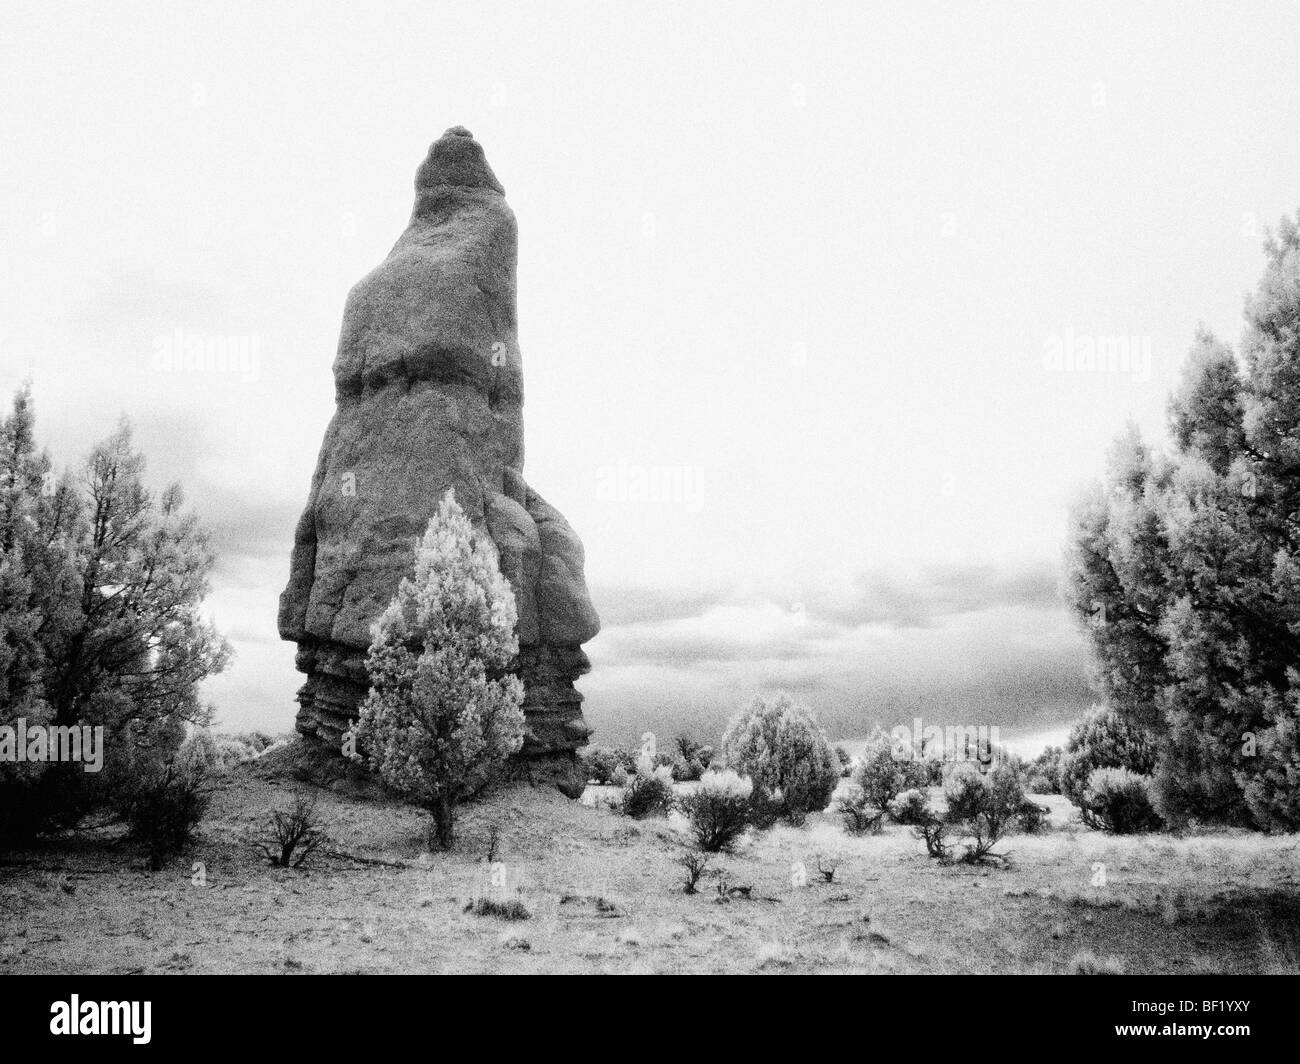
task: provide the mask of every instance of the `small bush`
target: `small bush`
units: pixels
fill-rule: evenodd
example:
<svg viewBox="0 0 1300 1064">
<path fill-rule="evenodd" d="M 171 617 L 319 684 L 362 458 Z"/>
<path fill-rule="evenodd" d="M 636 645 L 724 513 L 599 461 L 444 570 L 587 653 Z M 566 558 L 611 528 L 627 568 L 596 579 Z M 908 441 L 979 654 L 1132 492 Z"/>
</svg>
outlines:
<svg viewBox="0 0 1300 1064">
<path fill-rule="evenodd" d="M 891 741 L 883 732 L 877 731 L 869 740 L 852 777 L 865 793 L 869 803 L 877 808 L 887 811 L 895 798 L 906 790 L 925 787 L 929 782 L 928 762 L 896 757 Z"/>
<path fill-rule="evenodd" d="M 1040 805 L 1025 797 L 1016 814 L 1016 822 L 1020 830 L 1026 834 L 1038 834 L 1048 826 L 1050 811 L 1049 807 Z"/>
<path fill-rule="evenodd" d="M 954 773 L 945 787 L 946 814 L 944 818 L 950 826 L 960 829 L 971 838 L 961 859 L 968 863 L 979 863 L 989 858 L 1002 858 L 992 848 L 1013 827 L 1024 803 L 1022 784 L 1014 765 L 1005 764 L 986 774 L 971 770 Z"/>
<path fill-rule="evenodd" d="M 859 835 L 876 831 L 885 814 L 884 810 L 874 806 L 868 801 L 866 793 L 861 786 L 855 783 L 850 783 L 841 791 L 836 799 L 836 810 L 848 834 Z"/>
<path fill-rule="evenodd" d="M 177 771 L 183 773 L 199 773 L 206 775 L 224 771 L 221 762 L 218 745 L 214 736 L 207 728 L 193 728 L 180 744 L 175 755 Z"/>
<path fill-rule="evenodd" d="M 1093 771 L 1099 768 L 1123 768 L 1140 775 L 1150 775 L 1155 771 L 1156 747 L 1148 734 L 1110 707 L 1094 706 L 1086 716 L 1073 727 L 1060 763 L 1059 776 L 1060 791 L 1082 809 L 1089 780 Z"/>
<path fill-rule="evenodd" d="M 635 757 L 627 751 L 595 746 L 591 746 L 579 751 L 579 760 L 588 781 L 603 785 L 620 785 L 614 776 L 621 768 L 624 782 L 629 774 L 635 770 L 636 764 Z"/>
<path fill-rule="evenodd" d="M 1049 746 L 1026 766 L 1025 783 L 1025 790 L 1031 793 L 1046 794 L 1061 794 L 1061 771 L 1064 752 L 1060 747 Z"/>
<path fill-rule="evenodd" d="M 623 791 L 621 807 L 623 813 L 635 819 L 641 819 L 654 815 L 666 815 L 673 803 L 673 794 L 670 770 L 663 765 L 651 771 L 640 771 L 647 766 L 643 763 L 629 780 Z"/>
<path fill-rule="evenodd" d="M 705 774 L 706 766 L 697 758 L 686 759 L 679 754 L 674 756 L 671 765 L 672 778 L 676 782 L 691 782 L 699 780 Z"/>
<path fill-rule="evenodd" d="M 714 754 L 714 749 L 712 745 L 702 743 L 686 732 L 681 732 L 674 739 L 678 752 L 687 763 L 698 762 L 706 768 L 711 764 Z"/>
<path fill-rule="evenodd" d="M 511 921 L 520 921 L 530 919 L 532 914 L 526 904 L 519 898 L 500 899 L 489 896 L 480 896 L 465 905 L 464 911 L 477 916 L 488 916 Z"/>
<path fill-rule="evenodd" d="M 272 810 L 267 827 L 266 839 L 258 843 L 258 848 L 271 863 L 280 867 L 300 868 L 327 839 L 317 822 L 315 798 L 302 793 L 297 793 L 289 810 Z"/>
<path fill-rule="evenodd" d="M 697 788 L 679 799 L 678 806 L 690 822 L 693 834 L 699 847 L 706 852 L 713 853 L 729 850 L 748 827 L 753 787 L 751 781 L 730 770 L 715 771 L 711 770 L 704 774 Z"/>
<path fill-rule="evenodd" d="M 838 762 L 824 733 L 812 712 L 782 693 L 769 703 L 758 697 L 749 708 L 732 718 L 722 739 L 722 754 L 726 766 L 751 779 L 756 790 L 762 791 L 775 800 L 779 796 L 782 816 L 793 823 L 801 823 L 809 813 L 823 810 L 829 805 L 839 777 Z"/>
<path fill-rule="evenodd" d="M 917 788 L 911 788 L 901 793 L 890 802 L 888 809 L 890 817 L 898 824 L 917 827 L 929 820 L 933 815 L 930 809 L 928 797 L 923 791 Z"/>
<path fill-rule="evenodd" d="M 968 768 L 951 774 L 945 786 L 946 809 L 941 817 L 932 811 L 920 791 L 897 802 L 898 812 L 914 822 L 917 837 L 924 840 L 930 856 L 945 862 L 953 860 L 951 836 L 960 835 L 965 849 L 959 860 L 968 863 L 981 863 L 990 859 L 1002 859 L 1006 856 L 994 852 L 993 848 L 1002 837 L 1017 824 L 1025 803 L 1020 777 L 1013 764 L 1005 764 L 986 774 Z"/>
<path fill-rule="evenodd" d="M 1087 825 L 1113 834 L 1129 834 L 1158 829 L 1162 822 L 1155 810 L 1151 793 L 1151 778 L 1122 768 L 1097 768 L 1089 775 L 1081 806 L 1081 817 Z"/>
<path fill-rule="evenodd" d="M 708 868 L 709 858 L 707 854 L 696 851 L 686 851 L 677 858 L 677 862 L 683 869 L 684 873 L 683 894 L 694 894 L 698 892 L 697 884 Z"/>
<path fill-rule="evenodd" d="M 120 808 L 133 836 L 147 846 L 151 869 L 159 870 L 191 841 L 208 807 L 210 796 L 204 771 L 192 767 L 182 772 L 173 761 L 164 766 L 145 769 L 119 797 Z"/>
<path fill-rule="evenodd" d="M 838 855 L 832 854 L 828 855 L 818 854 L 816 858 L 816 867 L 824 882 L 828 884 L 833 884 L 842 859 Z"/>
<path fill-rule="evenodd" d="M 839 765 L 840 773 L 840 778 L 846 778 L 850 776 L 852 768 L 852 757 L 842 745 L 836 745 L 834 748 L 835 755 Z"/>
<path fill-rule="evenodd" d="M 936 817 L 933 816 L 917 824 L 915 828 L 916 836 L 924 841 L 929 856 L 942 862 L 947 863 L 951 858 L 951 849 L 947 838 L 948 826 L 941 820 Z"/>
</svg>

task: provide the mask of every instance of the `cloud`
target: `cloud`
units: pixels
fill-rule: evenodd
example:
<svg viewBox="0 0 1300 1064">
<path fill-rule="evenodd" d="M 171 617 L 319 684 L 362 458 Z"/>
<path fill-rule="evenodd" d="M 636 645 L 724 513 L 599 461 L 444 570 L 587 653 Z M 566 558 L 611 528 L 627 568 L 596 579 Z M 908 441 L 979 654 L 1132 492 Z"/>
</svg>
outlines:
<svg viewBox="0 0 1300 1064">
<path fill-rule="evenodd" d="M 614 736 L 643 727 L 701 726 L 718 729 L 741 702 L 756 694 L 785 688 L 808 702 L 835 735 L 865 734 L 872 723 L 893 723 L 918 714 L 952 722 L 989 723 L 1018 730 L 1059 728 L 1091 701 L 1087 648 L 1058 596 L 1056 574 L 1050 565 L 1036 563 L 1016 568 L 985 566 L 930 567 L 910 574 L 884 571 L 865 573 L 839 587 L 760 593 L 752 589 L 663 596 L 647 609 L 626 611 L 587 647 L 595 668 L 582 685 L 592 723 Z"/>
<path fill-rule="evenodd" d="M 604 626 L 613 627 L 696 617 L 709 608 L 725 602 L 729 593 L 726 589 L 690 589 L 658 588 L 647 586 L 596 586 L 591 589 L 591 596 Z"/>
<path fill-rule="evenodd" d="M 924 567 L 910 573 L 885 570 L 860 573 L 848 589 L 812 592 L 804 604 L 809 613 L 850 627 L 879 623 L 895 627 L 928 627 L 950 617 L 1006 606 L 1054 608 L 1060 604 L 1056 567 L 1040 562 L 1013 570 L 991 565 L 957 565 Z"/>
</svg>

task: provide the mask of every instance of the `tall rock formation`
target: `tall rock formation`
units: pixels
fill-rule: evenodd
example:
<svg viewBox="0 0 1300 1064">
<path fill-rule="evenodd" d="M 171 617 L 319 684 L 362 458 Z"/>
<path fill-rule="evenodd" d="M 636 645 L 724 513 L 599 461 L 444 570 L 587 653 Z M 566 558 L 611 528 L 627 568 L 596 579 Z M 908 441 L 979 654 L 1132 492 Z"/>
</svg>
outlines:
<svg viewBox="0 0 1300 1064">
<path fill-rule="evenodd" d="M 412 566 L 414 546 L 448 487 L 476 527 L 489 533 L 518 602 L 520 659 L 528 727 L 523 756 L 566 759 L 589 735 L 574 682 L 590 665 L 581 647 L 600 627 L 585 584 L 583 544 L 562 516 L 523 481 L 522 370 L 516 325 L 517 222 L 478 142 L 462 127 L 453 127 L 433 144 L 416 174 L 414 208 L 409 224 L 384 262 L 360 281 L 348 296 L 334 370 L 337 409 L 325 433 L 307 504 L 296 530 L 289 582 L 280 599 L 279 635 L 298 644 L 296 667 L 308 676 L 298 695 L 297 730 L 336 747 L 369 687 L 364 662 L 371 626 Z"/>
</svg>

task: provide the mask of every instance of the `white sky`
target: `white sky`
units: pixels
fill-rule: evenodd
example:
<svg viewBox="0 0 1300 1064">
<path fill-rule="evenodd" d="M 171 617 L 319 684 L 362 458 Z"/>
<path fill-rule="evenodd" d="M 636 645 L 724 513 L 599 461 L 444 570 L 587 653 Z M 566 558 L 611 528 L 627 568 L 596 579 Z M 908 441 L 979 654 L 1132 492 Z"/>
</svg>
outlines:
<svg viewBox="0 0 1300 1064">
<path fill-rule="evenodd" d="M 1243 296 L 1262 270 L 1261 229 L 1300 204 L 1300 9 L 1293 4 L 944 4 L 782 3 L 94 4 L 75 10 L 6 1 L 0 17 L 0 387 L 34 377 L 41 438 L 70 463 L 128 411 L 159 482 L 179 476 L 223 549 L 212 605 L 240 657 L 212 689 L 224 725 L 288 728 L 294 709 L 293 647 L 274 638 L 275 601 L 286 577 L 291 536 L 332 404 L 331 366 L 346 290 L 386 254 L 408 218 L 415 165 L 445 127 L 463 123 L 480 139 L 518 217 L 529 483 L 564 511 L 587 545 L 589 582 L 607 629 L 588 648 L 597 668 L 582 684 L 600 740 L 696 721 L 705 732 L 750 692 L 790 686 L 844 736 L 915 713 L 1021 731 L 1059 726 L 1085 702 L 1083 646 L 1053 594 L 1067 506 L 1127 417 L 1159 435 L 1166 396 L 1199 321 L 1236 343 Z M 257 340 L 257 374 L 163 373 L 154 368 L 155 342 L 177 333 Z M 1068 337 L 1136 336 L 1151 354 L 1150 372 L 1045 372 L 1048 344 Z M 684 488 L 675 499 L 626 497 L 651 470 Z"/>
</svg>

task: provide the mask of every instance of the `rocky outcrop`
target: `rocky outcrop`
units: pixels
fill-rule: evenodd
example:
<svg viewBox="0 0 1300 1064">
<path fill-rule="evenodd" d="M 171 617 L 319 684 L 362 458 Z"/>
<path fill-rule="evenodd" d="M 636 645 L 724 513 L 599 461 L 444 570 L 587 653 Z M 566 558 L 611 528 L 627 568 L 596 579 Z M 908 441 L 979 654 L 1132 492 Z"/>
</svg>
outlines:
<svg viewBox="0 0 1300 1064">
<path fill-rule="evenodd" d="M 600 628 L 585 585 L 583 544 L 562 516 L 523 481 L 522 368 L 516 325 L 516 221 L 479 144 L 466 129 L 455 126 L 434 143 L 417 172 L 411 221 L 384 262 L 354 287 L 347 301 L 334 371 L 337 407 L 325 435 L 304 514 L 296 530 L 290 577 L 280 601 L 279 634 L 298 644 L 297 667 L 308 676 L 298 695 L 297 729 L 336 747 L 369 687 L 364 664 L 371 626 L 412 564 L 414 545 L 448 487 L 473 523 L 490 537 L 518 600 L 520 656 L 528 731 L 523 754 L 532 758 L 568 758 L 588 735 L 574 681 L 590 668 L 582 647 Z"/>
</svg>

